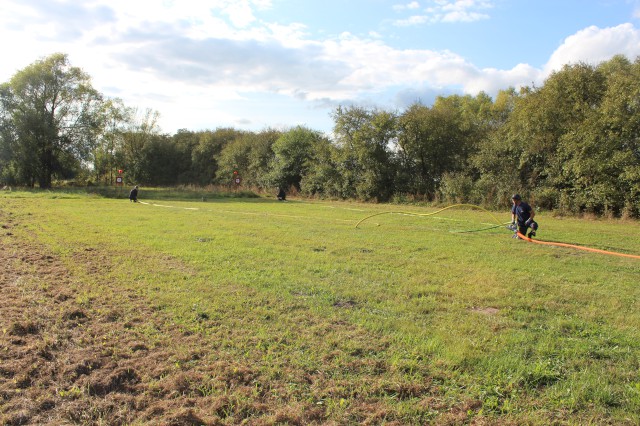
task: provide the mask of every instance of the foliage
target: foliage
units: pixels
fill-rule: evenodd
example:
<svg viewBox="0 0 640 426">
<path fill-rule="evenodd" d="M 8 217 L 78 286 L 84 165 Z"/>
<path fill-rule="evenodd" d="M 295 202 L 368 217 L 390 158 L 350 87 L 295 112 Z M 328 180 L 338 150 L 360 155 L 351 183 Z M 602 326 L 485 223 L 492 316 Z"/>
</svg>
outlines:
<svg viewBox="0 0 640 426">
<path fill-rule="evenodd" d="M 274 156 L 272 146 L 281 135 L 280 131 L 273 129 L 267 129 L 257 133 L 244 133 L 239 136 L 225 145 L 220 154 L 218 174 L 216 178 L 216 183 L 232 185 L 235 176 L 233 172 L 237 172 L 244 186 L 254 186 L 265 189 L 270 187 L 270 183 L 268 173 L 269 169 L 269 165 L 272 161 Z"/>
<path fill-rule="evenodd" d="M 14 174 L 12 179 L 32 186 L 37 182 L 41 188 L 50 188 L 53 176 L 65 177 L 72 175 L 82 162 L 88 160 L 96 141 L 96 135 L 101 126 L 98 113 L 101 107 L 102 99 L 98 92 L 90 85 L 90 77 L 79 68 L 71 66 L 65 54 L 55 54 L 36 62 L 15 74 L 8 83 L 3 84 L 0 93 L 1 142 L 4 147 L 2 151 L 10 151 L 10 159 L 3 164 L 9 164 Z"/>
<path fill-rule="evenodd" d="M 132 110 L 124 106 L 121 99 L 107 99 L 103 104 L 99 113 L 103 124 L 103 130 L 99 136 L 92 155 L 93 171 L 93 176 L 96 183 L 101 183 L 114 186 L 117 172 L 125 166 L 123 149 L 124 141 L 125 123 L 131 118 Z"/>
<path fill-rule="evenodd" d="M 294 187 L 298 192 L 301 188 L 301 181 L 303 176 L 307 175 L 310 164 L 313 157 L 313 151 L 320 142 L 323 137 L 319 132 L 311 130 L 301 126 L 298 126 L 283 133 L 275 142 L 272 146 L 273 157 L 269 166 L 269 174 L 267 181 L 271 187 L 276 187 L 287 188 Z"/>
<path fill-rule="evenodd" d="M 371 110 L 356 106 L 344 108 L 338 106 L 333 115 L 335 123 L 334 130 L 336 139 L 338 159 L 337 166 L 342 179 L 341 197 L 346 198 L 357 198 L 363 200 L 371 200 L 384 201 L 390 199 L 394 189 L 393 181 L 396 169 L 395 159 L 390 146 L 396 141 L 396 115 L 387 111 Z"/>
<path fill-rule="evenodd" d="M 629 215 L 637 214 L 639 201 L 637 171 L 640 164 L 640 151 L 638 147 L 640 111 L 638 107 L 640 96 L 637 86 L 640 81 L 640 61 L 632 63 L 622 57 L 617 57 L 596 67 L 583 64 L 567 66 L 550 76 L 542 88 L 524 88 L 518 95 L 511 91 L 510 112 L 504 122 L 480 146 L 472 161 L 481 174 L 477 184 L 484 184 L 486 194 L 497 194 L 503 200 L 508 192 L 521 192 L 544 207 L 575 213 L 582 212 L 612 215 L 620 215 L 623 210 Z"/>
<path fill-rule="evenodd" d="M 123 168 L 129 182 L 133 182 L 147 184 L 151 184 L 151 174 L 152 160 L 145 158 L 154 150 L 150 145 L 160 137 L 160 129 L 158 125 L 159 113 L 150 109 L 145 110 L 141 115 L 138 110 L 134 109 L 125 125 L 124 131 L 122 135 L 122 142 Z"/>
<path fill-rule="evenodd" d="M 201 185 L 205 185 L 213 183 L 216 179 L 220 165 L 220 155 L 224 147 L 235 140 L 241 137 L 245 132 L 229 128 L 220 128 L 213 131 L 206 131 L 193 134 L 197 139 L 197 143 L 191 151 L 191 166 L 185 169 L 184 179 L 181 179 L 181 183 L 189 183 Z M 191 176 L 187 175 L 191 172 Z"/>
<path fill-rule="evenodd" d="M 431 107 L 416 103 L 401 111 L 389 111 L 375 107 L 339 106 L 333 112 L 334 127 L 331 137 L 303 126 L 280 130 L 268 129 L 258 132 L 224 128 L 194 132 L 182 128 L 173 135 L 163 135 L 158 125 L 159 112 L 127 108 L 119 99 L 105 99 L 90 87 L 88 75 L 69 65 L 66 56 L 58 54 L 37 62 L 14 75 L 11 81 L 0 86 L 0 179 L 5 184 L 50 186 L 52 180 L 75 179 L 90 183 L 113 185 L 117 170 L 123 170 L 126 182 L 150 185 L 235 185 L 234 177 L 240 177 L 240 186 L 272 192 L 280 186 L 308 196 L 373 201 L 414 200 L 471 202 L 494 208 L 508 205 L 510 195 L 517 191 L 538 208 L 610 216 L 640 217 L 640 57 L 633 62 L 621 55 L 597 65 L 580 63 L 568 65 L 550 75 L 541 87 L 508 88 L 499 92 L 493 101 L 487 94 L 439 96 Z"/>
<path fill-rule="evenodd" d="M 306 174 L 302 178 L 300 184 L 302 192 L 308 196 L 315 196 L 327 198 L 342 198 L 342 176 L 338 170 L 339 156 L 339 148 L 326 137 L 314 138 L 314 144 L 311 151 L 311 156 L 308 161 Z"/>
</svg>

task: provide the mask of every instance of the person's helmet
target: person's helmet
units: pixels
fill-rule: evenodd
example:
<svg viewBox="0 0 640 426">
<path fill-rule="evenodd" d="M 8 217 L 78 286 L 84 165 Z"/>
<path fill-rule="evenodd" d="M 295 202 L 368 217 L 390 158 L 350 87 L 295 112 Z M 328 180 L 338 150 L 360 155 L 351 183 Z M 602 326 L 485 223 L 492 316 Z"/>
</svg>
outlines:
<svg viewBox="0 0 640 426">
<path fill-rule="evenodd" d="M 521 196 L 519 194 L 515 194 L 510 198 L 513 200 L 521 200 Z"/>
</svg>

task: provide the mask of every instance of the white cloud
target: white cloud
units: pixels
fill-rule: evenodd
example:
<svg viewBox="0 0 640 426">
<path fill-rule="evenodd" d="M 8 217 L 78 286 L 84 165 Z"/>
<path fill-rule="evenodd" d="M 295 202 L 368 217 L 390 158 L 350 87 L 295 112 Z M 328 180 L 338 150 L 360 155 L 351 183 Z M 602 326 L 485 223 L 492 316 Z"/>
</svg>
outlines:
<svg viewBox="0 0 640 426">
<path fill-rule="evenodd" d="M 217 122 L 240 123 L 249 121 L 249 110 L 262 107 L 271 109 L 253 116 L 269 117 L 275 111 L 268 98 L 275 93 L 280 106 L 288 99 L 306 108 L 319 107 L 326 108 L 341 102 L 356 102 L 366 99 L 382 99 L 381 93 L 396 92 L 396 99 L 451 93 L 476 94 L 482 90 L 494 96 L 500 89 L 541 83 L 544 77 L 566 64 L 581 61 L 598 63 L 618 53 L 634 58 L 640 54 L 640 33 L 631 23 L 609 28 L 589 27 L 566 38 L 552 55 L 543 70 L 519 63 L 510 69 L 480 68 L 454 52 L 423 49 L 398 49 L 386 44 L 378 33 L 372 32 L 365 39 L 348 33 L 322 40 L 312 39 L 305 25 L 261 22 L 258 9 L 271 7 L 271 0 L 186 0 L 133 2 L 129 0 L 94 0 L 77 7 L 70 1 L 12 0 L 4 0 L 0 5 L 0 30 L 4 39 L 21 41 L 3 44 L 3 56 L 12 59 L 0 62 L 0 81 L 6 81 L 16 70 L 56 51 L 68 53 L 73 65 L 81 67 L 93 77 L 95 87 L 106 95 L 121 97 L 127 105 L 155 109 L 161 112 L 164 126 L 173 129 Z M 492 2 L 467 0 L 436 0 L 428 14 L 413 17 L 413 24 L 424 23 L 431 19 L 470 20 L 483 18 L 475 15 L 491 7 Z M 230 105 L 243 106 L 242 112 L 232 112 Z M 415 7 L 413 2 L 405 5 L 407 9 Z"/>
<path fill-rule="evenodd" d="M 433 5 L 424 9 L 424 13 L 415 15 L 394 21 L 394 25 L 404 27 L 441 22 L 445 23 L 468 22 L 473 22 L 491 18 L 488 14 L 479 11 L 493 8 L 493 1 L 485 0 L 433 0 Z M 394 6 L 395 11 L 401 11 L 409 9 L 417 9 L 419 7 Z M 411 5 L 418 5 L 414 1 Z"/>
<path fill-rule="evenodd" d="M 466 22 L 473 22 L 486 19 L 489 19 L 489 15 L 475 12 L 461 11 L 453 11 L 447 13 L 442 16 L 440 20 L 445 23 Z"/>
<path fill-rule="evenodd" d="M 394 25 L 402 27 L 421 25 L 423 24 L 437 21 L 439 19 L 438 15 L 431 16 L 427 15 L 415 15 L 408 18 L 394 21 Z"/>
<path fill-rule="evenodd" d="M 464 93 L 476 94 L 482 91 L 491 95 L 495 95 L 501 90 L 511 87 L 519 88 L 525 86 L 529 86 L 542 80 L 543 76 L 542 71 L 527 64 L 519 64 L 509 70 L 501 70 L 489 68 L 478 70 L 468 79 L 464 85 Z"/>
<path fill-rule="evenodd" d="M 563 65 L 580 62 L 586 62 L 594 65 L 607 60 L 618 53 L 632 59 L 640 55 L 640 31 L 628 22 L 614 27 L 602 28 L 591 26 L 567 37 L 551 56 L 544 68 L 546 74 L 561 69 Z"/>
<path fill-rule="evenodd" d="M 247 27 L 256 20 L 249 2 L 245 0 L 246 1 L 238 1 L 232 2 L 224 7 L 223 12 L 229 17 L 231 21 L 236 27 L 243 28 Z"/>
<path fill-rule="evenodd" d="M 398 4 L 393 6 L 393 9 L 397 11 L 412 10 L 418 9 L 420 8 L 420 4 L 416 1 L 412 1 L 411 3 L 405 4 Z"/>
</svg>

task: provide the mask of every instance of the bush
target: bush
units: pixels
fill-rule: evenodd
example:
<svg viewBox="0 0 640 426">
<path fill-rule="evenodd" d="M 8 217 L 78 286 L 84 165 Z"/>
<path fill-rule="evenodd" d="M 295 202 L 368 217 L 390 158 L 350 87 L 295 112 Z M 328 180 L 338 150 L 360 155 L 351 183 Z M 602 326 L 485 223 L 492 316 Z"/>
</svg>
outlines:
<svg viewBox="0 0 640 426">
<path fill-rule="evenodd" d="M 534 197 L 535 203 L 537 208 L 549 210 L 554 210 L 558 208 L 559 204 L 560 196 L 560 192 L 553 188 L 544 188 L 534 192 Z"/>
<path fill-rule="evenodd" d="M 440 188 L 440 192 L 444 201 L 455 203 L 470 203 L 478 201 L 473 198 L 474 187 L 474 183 L 471 177 L 462 173 L 445 173 L 442 178 Z"/>
</svg>

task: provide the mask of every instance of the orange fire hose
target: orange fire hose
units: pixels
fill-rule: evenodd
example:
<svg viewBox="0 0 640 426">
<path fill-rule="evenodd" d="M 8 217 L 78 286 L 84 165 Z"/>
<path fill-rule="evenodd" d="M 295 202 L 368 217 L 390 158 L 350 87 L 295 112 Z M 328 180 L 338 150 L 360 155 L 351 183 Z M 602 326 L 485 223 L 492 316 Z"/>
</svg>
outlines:
<svg viewBox="0 0 640 426">
<path fill-rule="evenodd" d="M 587 247 L 564 243 L 550 242 L 532 239 L 524 235 L 519 232 L 517 232 L 518 237 L 526 241 L 544 245 L 572 248 L 575 249 L 597 253 L 609 255 L 631 258 L 640 260 L 640 255 L 636 255 L 614 252 L 608 251 Z"/>
<path fill-rule="evenodd" d="M 477 230 L 465 231 L 459 231 L 455 233 L 477 232 L 496 228 L 505 225 L 499 223 L 499 220 L 489 212 L 483 208 L 479 206 L 467 204 L 456 204 L 444 208 L 431 213 L 422 214 L 411 212 L 389 211 L 380 212 L 367 216 L 356 223 L 355 227 L 358 228 L 359 225 L 366 220 L 375 216 L 395 213 L 416 216 L 431 216 L 454 207 L 469 207 L 482 210 L 490 214 L 491 216 L 498 225 Z M 518 237 L 526 241 L 544 245 L 569 248 L 602 254 L 630 258 L 640 260 L 640 255 L 635 255 L 609 251 L 582 246 L 567 243 L 551 242 L 538 240 L 534 240 L 518 232 L 517 233 Z"/>
</svg>

